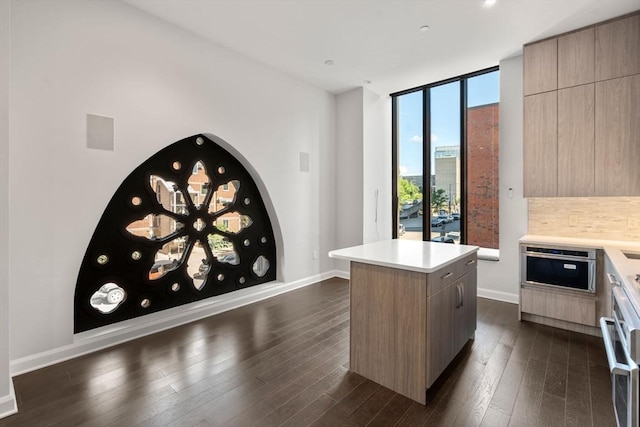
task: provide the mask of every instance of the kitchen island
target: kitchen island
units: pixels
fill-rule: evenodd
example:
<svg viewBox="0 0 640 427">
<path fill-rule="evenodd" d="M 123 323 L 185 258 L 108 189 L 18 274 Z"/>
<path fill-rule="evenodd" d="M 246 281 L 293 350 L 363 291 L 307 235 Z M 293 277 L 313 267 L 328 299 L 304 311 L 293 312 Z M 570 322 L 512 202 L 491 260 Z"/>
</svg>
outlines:
<svg viewBox="0 0 640 427">
<path fill-rule="evenodd" d="M 426 392 L 475 332 L 477 312 L 476 306 L 477 286 L 477 246 L 473 246 L 403 240 L 388 240 L 329 252 L 329 257 L 350 261 L 350 370 L 423 404 L 426 404 Z"/>
</svg>

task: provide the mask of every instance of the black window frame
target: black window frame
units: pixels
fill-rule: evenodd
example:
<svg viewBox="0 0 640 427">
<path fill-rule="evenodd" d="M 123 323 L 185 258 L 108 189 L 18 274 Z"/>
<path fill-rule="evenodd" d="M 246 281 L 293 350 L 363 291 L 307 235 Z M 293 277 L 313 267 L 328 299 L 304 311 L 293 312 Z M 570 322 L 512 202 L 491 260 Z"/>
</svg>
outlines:
<svg viewBox="0 0 640 427">
<path fill-rule="evenodd" d="M 423 172 L 422 177 L 423 199 L 423 210 L 428 206 L 429 212 L 431 208 L 431 162 L 430 89 L 455 82 L 460 82 L 460 133 L 461 203 L 461 227 L 460 244 L 467 244 L 467 228 L 468 222 L 466 218 L 468 212 L 467 205 L 467 179 L 466 175 L 467 165 L 467 105 L 468 79 L 500 70 L 498 65 L 488 68 L 412 88 L 390 94 L 392 101 L 392 211 L 393 225 L 392 238 L 397 240 L 399 223 L 398 200 L 398 173 L 399 169 L 398 142 L 398 126 L 397 122 L 398 114 L 398 97 L 421 91 L 422 95 L 423 123 L 422 129 L 423 137 Z M 430 241 L 431 231 L 430 215 L 423 215 L 423 241 Z"/>
</svg>

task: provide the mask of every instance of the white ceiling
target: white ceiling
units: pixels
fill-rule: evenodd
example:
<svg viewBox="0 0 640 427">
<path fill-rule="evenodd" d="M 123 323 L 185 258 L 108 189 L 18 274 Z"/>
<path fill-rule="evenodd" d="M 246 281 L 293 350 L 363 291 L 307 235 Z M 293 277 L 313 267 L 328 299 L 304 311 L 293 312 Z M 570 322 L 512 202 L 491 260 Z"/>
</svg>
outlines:
<svg viewBox="0 0 640 427">
<path fill-rule="evenodd" d="M 640 9 L 640 0 L 499 0 L 491 9 L 484 6 L 482 0 L 145 0 L 124 0 L 129 4 L 202 36 L 220 45 L 334 93 L 339 93 L 363 85 L 380 94 L 390 93 L 497 65 L 499 60 L 518 54 L 523 44 L 575 29 Z M 324 64 L 328 58 L 336 62 L 332 67 Z M 418 29 L 427 24 L 431 29 L 423 32 Z"/>
</svg>

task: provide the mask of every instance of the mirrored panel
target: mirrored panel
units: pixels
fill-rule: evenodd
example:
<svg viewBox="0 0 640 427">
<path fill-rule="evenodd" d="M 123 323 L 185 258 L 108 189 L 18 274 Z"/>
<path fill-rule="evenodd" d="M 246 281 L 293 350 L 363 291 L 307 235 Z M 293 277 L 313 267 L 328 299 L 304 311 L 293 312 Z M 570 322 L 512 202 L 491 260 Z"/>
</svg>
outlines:
<svg viewBox="0 0 640 427">
<path fill-rule="evenodd" d="M 237 193 L 240 187 L 240 182 L 237 180 L 233 180 L 219 186 L 214 192 L 209 205 L 209 213 L 215 213 L 219 212 L 235 202 Z"/>
<path fill-rule="evenodd" d="M 90 305 L 95 309 L 104 314 L 113 312 L 115 310 L 126 300 L 126 292 L 115 283 L 109 282 L 101 286 L 90 298 Z"/>
<path fill-rule="evenodd" d="M 131 234 L 135 236 L 143 237 L 150 240 L 160 239 L 164 238 L 181 229 L 184 228 L 184 224 L 181 223 L 166 215 L 162 214 L 161 215 L 149 214 L 143 218 L 132 222 L 125 229 Z"/>
<path fill-rule="evenodd" d="M 199 240 L 197 240 L 194 245 L 187 261 L 187 273 L 192 279 L 194 287 L 198 290 L 203 289 L 206 283 L 207 277 L 211 267 L 211 261 Z"/>
<path fill-rule="evenodd" d="M 161 204 L 164 209 L 168 211 L 184 215 L 188 214 L 187 205 L 183 193 L 179 190 L 177 185 L 174 182 L 166 180 L 156 175 L 150 175 L 150 185 L 156 196 L 157 201 Z"/>
<path fill-rule="evenodd" d="M 269 266 L 270 266 L 269 262 L 265 257 L 261 255 L 256 260 L 253 264 L 252 267 L 253 272 L 259 277 L 263 277 L 267 272 L 269 270 Z"/>
<path fill-rule="evenodd" d="M 210 186 L 210 180 L 208 176 L 203 161 L 197 161 L 192 168 L 192 173 L 188 180 L 188 187 L 189 197 L 193 205 L 198 209 L 202 206 Z"/>
<path fill-rule="evenodd" d="M 218 230 L 235 234 L 239 233 L 243 230 L 249 227 L 253 222 L 251 218 L 246 215 L 242 215 L 239 213 L 234 211 L 234 212 L 225 213 L 225 214 L 217 218 L 216 219 L 213 224 Z"/>
<path fill-rule="evenodd" d="M 208 234 L 208 243 L 217 262 L 233 265 L 238 265 L 240 262 L 240 258 L 234 247 L 233 243 L 226 237 L 218 234 Z"/>
<path fill-rule="evenodd" d="M 148 276 L 149 280 L 156 280 L 162 277 L 171 271 L 176 269 L 182 264 L 184 255 L 188 245 L 188 237 L 185 236 L 173 239 L 163 245 L 156 253 L 154 259 L 154 263 L 149 271 Z"/>
</svg>

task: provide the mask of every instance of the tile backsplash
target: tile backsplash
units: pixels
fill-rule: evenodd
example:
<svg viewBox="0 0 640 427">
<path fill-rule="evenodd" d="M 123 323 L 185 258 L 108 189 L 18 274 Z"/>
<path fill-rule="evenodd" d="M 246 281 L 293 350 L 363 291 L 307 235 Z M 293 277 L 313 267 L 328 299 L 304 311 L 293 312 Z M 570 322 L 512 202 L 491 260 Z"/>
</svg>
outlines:
<svg viewBox="0 0 640 427">
<path fill-rule="evenodd" d="M 598 239 L 631 241 L 640 242 L 640 197 L 601 197 L 579 198 L 573 197 L 569 198 L 528 198 L 529 207 L 528 234 Z"/>
</svg>

